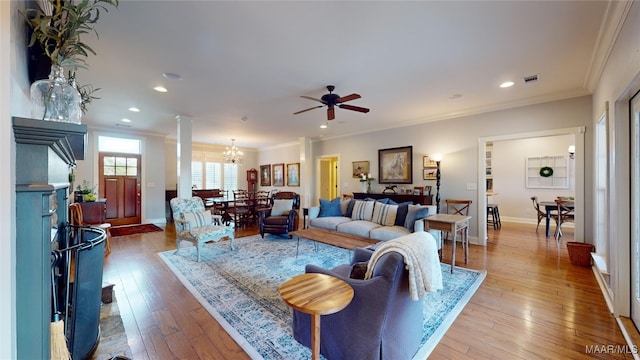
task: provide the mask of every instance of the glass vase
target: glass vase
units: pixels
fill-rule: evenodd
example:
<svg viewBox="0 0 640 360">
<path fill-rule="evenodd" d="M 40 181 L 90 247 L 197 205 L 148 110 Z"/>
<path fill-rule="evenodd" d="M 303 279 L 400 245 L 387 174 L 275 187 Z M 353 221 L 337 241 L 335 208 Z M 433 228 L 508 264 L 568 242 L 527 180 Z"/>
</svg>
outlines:
<svg viewBox="0 0 640 360">
<path fill-rule="evenodd" d="M 66 122 L 80 124 L 81 110 L 81 97 L 78 91 L 68 83 L 65 77 L 63 68 L 57 65 L 52 65 L 50 74 L 48 79 L 39 80 L 33 83 L 30 90 L 31 106 L 31 114 L 32 118 L 51 121 Z"/>
<path fill-rule="evenodd" d="M 361 192 L 363 193 L 367 193 L 367 186 L 365 181 L 361 181 Z"/>
</svg>

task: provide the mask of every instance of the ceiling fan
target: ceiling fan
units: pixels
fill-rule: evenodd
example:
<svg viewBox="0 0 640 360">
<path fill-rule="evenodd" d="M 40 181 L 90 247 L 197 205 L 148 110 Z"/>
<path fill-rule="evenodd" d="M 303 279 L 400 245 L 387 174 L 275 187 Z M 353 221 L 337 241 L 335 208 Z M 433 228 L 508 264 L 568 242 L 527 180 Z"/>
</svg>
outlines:
<svg viewBox="0 0 640 360">
<path fill-rule="evenodd" d="M 332 93 L 335 88 L 333 85 L 328 85 L 326 89 L 330 92 L 324 95 L 319 99 L 307 96 L 301 96 L 301 97 L 322 103 L 324 105 L 319 105 L 293 113 L 298 114 L 325 106 L 327 106 L 327 119 L 331 120 L 335 119 L 335 105 L 340 108 L 364 113 L 368 113 L 371 109 L 345 104 L 342 103 L 361 98 L 361 95 L 355 93 L 342 97 L 337 94 Z"/>
</svg>

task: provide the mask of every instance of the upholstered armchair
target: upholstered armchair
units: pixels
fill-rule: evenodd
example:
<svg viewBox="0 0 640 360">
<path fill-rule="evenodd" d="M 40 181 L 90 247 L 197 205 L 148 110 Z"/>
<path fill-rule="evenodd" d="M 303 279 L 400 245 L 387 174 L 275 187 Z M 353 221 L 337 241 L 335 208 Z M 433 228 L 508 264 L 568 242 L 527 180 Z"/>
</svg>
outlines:
<svg viewBox="0 0 640 360">
<path fill-rule="evenodd" d="M 368 249 L 356 248 L 351 263 L 339 266 L 330 271 L 313 265 L 306 265 L 306 273 L 323 273 L 342 279 L 354 288 L 354 297 L 351 303 L 343 310 L 334 314 L 321 316 L 320 352 L 329 359 L 411 359 L 420 346 L 423 329 L 423 312 L 424 300 L 413 301 L 410 297 L 408 272 L 405 268 L 403 256 L 396 252 L 391 252 L 382 256 L 375 265 L 372 278 L 367 280 L 350 278 L 350 274 L 369 260 L 374 251 Z M 293 310 L 293 328 L 294 338 L 303 345 L 311 347 L 311 320 L 308 314 Z"/>
<path fill-rule="evenodd" d="M 176 229 L 176 255 L 180 249 L 180 241 L 187 241 L 192 242 L 197 248 L 197 261 L 199 262 L 201 258 L 201 247 L 207 242 L 217 242 L 228 236 L 231 250 L 233 250 L 234 230 L 233 226 L 224 226 L 220 215 L 212 215 L 210 210 L 205 210 L 203 200 L 196 196 L 191 198 L 174 198 L 170 200 L 170 204 Z"/>
<path fill-rule="evenodd" d="M 291 239 L 290 231 L 296 230 L 296 222 L 298 215 L 300 200 L 299 194 L 292 192 L 278 192 L 271 197 L 271 207 L 258 210 L 259 231 L 263 239 L 265 233 L 278 234 L 287 234 Z"/>
</svg>

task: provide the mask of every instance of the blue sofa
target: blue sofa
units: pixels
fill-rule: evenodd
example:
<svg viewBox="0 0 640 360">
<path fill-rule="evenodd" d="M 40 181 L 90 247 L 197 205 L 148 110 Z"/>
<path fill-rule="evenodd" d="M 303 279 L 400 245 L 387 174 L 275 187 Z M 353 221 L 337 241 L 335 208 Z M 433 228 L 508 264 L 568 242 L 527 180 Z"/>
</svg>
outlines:
<svg viewBox="0 0 640 360">
<path fill-rule="evenodd" d="M 423 313 L 424 299 L 414 301 L 410 299 L 408 276 L 408 272 L 405 268 L 403 258 L 399 253 L 393 252 L 383 255 L 376 264 L 372 278 L 367 280 L 353 279 L 350 276 L 354 264 L 367 262 L 373 253 L 370 249 L 356 248 L 351 263 L 342 265 L 330 270 L 311 265 L 306 266 L 306 273 L 322 273 L 337 277 L 349 283 L 354 288 L 354 298 L 346 308 L 337 313 L 321 316 L 320 352 L 330 360 L 347 359 L 351 360 L 407 359 L 411 359 L 419 348 L 423 330 Z M 311 317 L 307 314 L 293 310 L 293 325 L 294 339 L 306 346 L 311 347 Z"/>
</svg>

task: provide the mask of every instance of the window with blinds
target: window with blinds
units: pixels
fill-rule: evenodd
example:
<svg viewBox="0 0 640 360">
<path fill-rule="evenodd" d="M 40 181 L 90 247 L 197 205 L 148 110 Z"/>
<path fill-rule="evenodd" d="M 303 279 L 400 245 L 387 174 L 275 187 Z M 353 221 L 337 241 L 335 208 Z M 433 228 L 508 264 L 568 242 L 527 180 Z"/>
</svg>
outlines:
<svg viewBox="0 0 640 360">
<path fill-rule="evenodd" d="M 223 189 L 231 191 L 238 189 L 238 165 L 231 163 L 224 163 L 224 184 Z"/>
<path fill-rule="evenodd" d="M 238 169 L 237 164 L 223 164 L 219 162 L 220 154 L 202 151 L 194 151 L 192 154 L 192 182 L 195 189 L 218 189 L 233 190 L 237 189 L 237 175 Z"/>
</svg>

